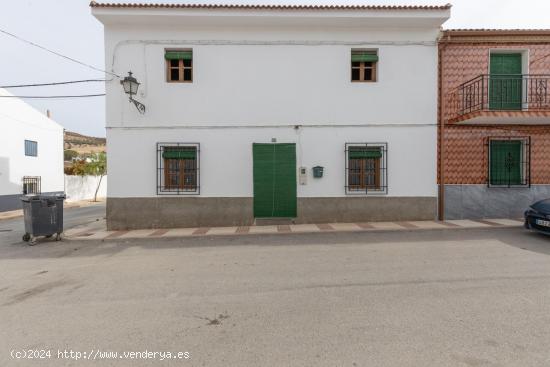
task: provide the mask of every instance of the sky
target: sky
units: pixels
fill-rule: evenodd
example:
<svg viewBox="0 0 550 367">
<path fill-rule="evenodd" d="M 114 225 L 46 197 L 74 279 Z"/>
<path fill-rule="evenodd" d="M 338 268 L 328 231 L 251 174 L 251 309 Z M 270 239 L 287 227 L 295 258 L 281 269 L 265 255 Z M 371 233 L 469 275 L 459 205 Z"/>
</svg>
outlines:
<svg viewBox="0 0 550 367">
<path fill-rule="evenodd" d="M 90 13 L 89 0 L 0 0 L 0 29 L 4 30 L 65 55 L 103 69 L 104 65 L 103 27 Z M 56 56 L 0 33 L 0 86 L 18 84 L 43 83 L 83 79 L 105 78 L 103 74 Z M 509 28 L 550 29 L 550 0 L 453 0 L 452 4 L 451 19 L 444 24 L 444 28 Z M 104 96 L 83 99 L 45 100 L 25 100 L 40 111 L 50 110 L 54 119 L 68 130 L 94 136 L 105 136 L 105 109 Z M 341 0 L 337 1 L 323 0 L 257 0 L 223 1 L 204 0 L 200 3 L 213 3 L 308 4 L 399 4 L 444 5 L 449 1 L 427 0 L 402 1 L 398 0 Z M 104 92 L 103 83 L 88 83 L 54 87 L 9 89 L 14 95 L 42 95 L 95 94 Z M 143 0 L 128 0 L 128 2 L 155 2 L 174 3 L 187 2 L 170 0 L 159 1 Z M 115 0 L 106 0 L 103 2 L 118 2 Z"/>
</svg>

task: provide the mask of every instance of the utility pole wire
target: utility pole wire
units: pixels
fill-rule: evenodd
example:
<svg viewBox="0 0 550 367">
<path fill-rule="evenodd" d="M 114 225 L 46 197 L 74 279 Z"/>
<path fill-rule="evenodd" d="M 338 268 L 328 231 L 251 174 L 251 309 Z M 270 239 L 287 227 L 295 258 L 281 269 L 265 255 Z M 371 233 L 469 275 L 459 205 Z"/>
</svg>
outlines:
<svg viewBox="0 0 550 367">
<path fill-rule="evenodd" d="M 94 70 L 114 76 L 120 78 L 120 76 L 112 72 L 107 71 L 93 66 L 72 58 L 64 55 L 40 45 L 22 38 L 16 35 L 1 29 L 0 28 L 0 32 L 26 43 L 39 48 L 46 51 L 58 56 L 79 64 Z"/>
<path fill-rule="evenodd" d="M 55 85 L 72 84 L 77 83 L 98 82 L 103 82 L 107 80 L 105 79 L 87 79 L 85 80 L 78 80 L 70 81 L 58 82 L 44 83 L 32 84 L 16 85 L 12 85 L 0 86 L 0 88 L 11 88 L 30 87 L 34 87 L 51 86 Z"/>
<path fill-rule="evenodd" d="M 47 96 L 24 96 L 4 95 L 0 95 L 0 98 L 11 98 L 32 99 L 57 99 L 76 98 L 97 97 L 107 95 L 104 93 L 102 94 L 97 94 L 75 95 L 69 95 Z"/>
</svg>

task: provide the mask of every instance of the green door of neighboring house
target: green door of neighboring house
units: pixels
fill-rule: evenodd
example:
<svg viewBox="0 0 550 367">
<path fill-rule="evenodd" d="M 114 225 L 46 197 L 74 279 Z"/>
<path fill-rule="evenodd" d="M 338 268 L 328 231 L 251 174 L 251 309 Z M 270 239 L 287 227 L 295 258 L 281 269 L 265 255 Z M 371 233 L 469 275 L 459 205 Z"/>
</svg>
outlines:
<svg viewBox="0 0 550 367">
<path fill-rule="evenodd" d="M 490 110 L 521 110 L 522 106 L 522 54 L 494 53 L 490 55 L 489 103 Z"/>
<path fill-rule="evenodd" d="M 255 218 L 283 217 L 288 218 L 296 217 L 297 207 L 296 162 L 296 153 L 295 144 L 265 144 L 253 143 L 253 182 L 254 196 L 253 200 L 254 214 Z"/>
</svg>

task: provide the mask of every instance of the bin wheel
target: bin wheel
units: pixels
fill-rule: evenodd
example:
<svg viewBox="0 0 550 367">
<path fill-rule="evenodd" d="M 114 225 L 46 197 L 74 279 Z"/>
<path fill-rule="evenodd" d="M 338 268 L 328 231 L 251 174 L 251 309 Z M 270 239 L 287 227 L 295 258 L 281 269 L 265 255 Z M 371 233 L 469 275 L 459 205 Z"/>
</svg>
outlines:
<svg viewBox="0 0 550 367">
<path fill-rule="evenodd" d="M 49 234 L 51 235 L 46 235 L 45 238 L 50 238 L 54 235 Z"/>
<path fill-rule="evenodd" d="M 30 236 L 30 238 L 28 242 L 29 246 L 33 246 L 36 245 L 37 241 L 36 237 L 34 236 Z"/>
<path fill-rule="evenodd" d="M 62 238 L 61 233 L 57 233 L 55 239 L 56 241 L 60 241 Z"/>
<path fill-rule="evenodd" d="M 25 233 L 22 238 L 22 240 L 26 242 L 29 241 L 31 237 L 29 233 Z"/>
</svg>

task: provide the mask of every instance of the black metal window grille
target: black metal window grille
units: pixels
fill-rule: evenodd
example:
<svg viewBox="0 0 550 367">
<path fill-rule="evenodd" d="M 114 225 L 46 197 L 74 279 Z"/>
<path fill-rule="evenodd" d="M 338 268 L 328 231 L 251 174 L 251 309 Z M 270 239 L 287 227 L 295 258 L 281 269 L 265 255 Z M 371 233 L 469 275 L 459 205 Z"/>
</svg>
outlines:
<svg viewBox="0 0 550 367">
<path fill-rule="evenodd" d="M 486 143 L 488 161 L 487 168 L 487 185 L 490 187 L 530 187 L 531 183 L 531 168 L 530 164 L 531 152 L 531 146 L 530 137 L 489 137 Z"/>
<path fill-rule="evenodd" d="M 23 193 L 24 195 L 29 194 L 40 194 L 41 192 L 41 177 L 39 176 L 24 176 L 22 180 Z"/>
<path fill-rule="evenodd" d="M 356 195 L 387 194 L 388 190 L 388 184 L 387 143 L 345 143 L 345 190 L 347 195 Z"/>
<path fill-rule="evenodd" d="M 200 194 L 200 143 L 157 143 L 157 195 L 196 195 Z"/>
<path fill-rule="evenodd" d="M 25 140 L 25 155 L 27 156 L 31 156 L 36 157 L 37 155 L 37 142 L 35 141 Z"/>
</svg>

